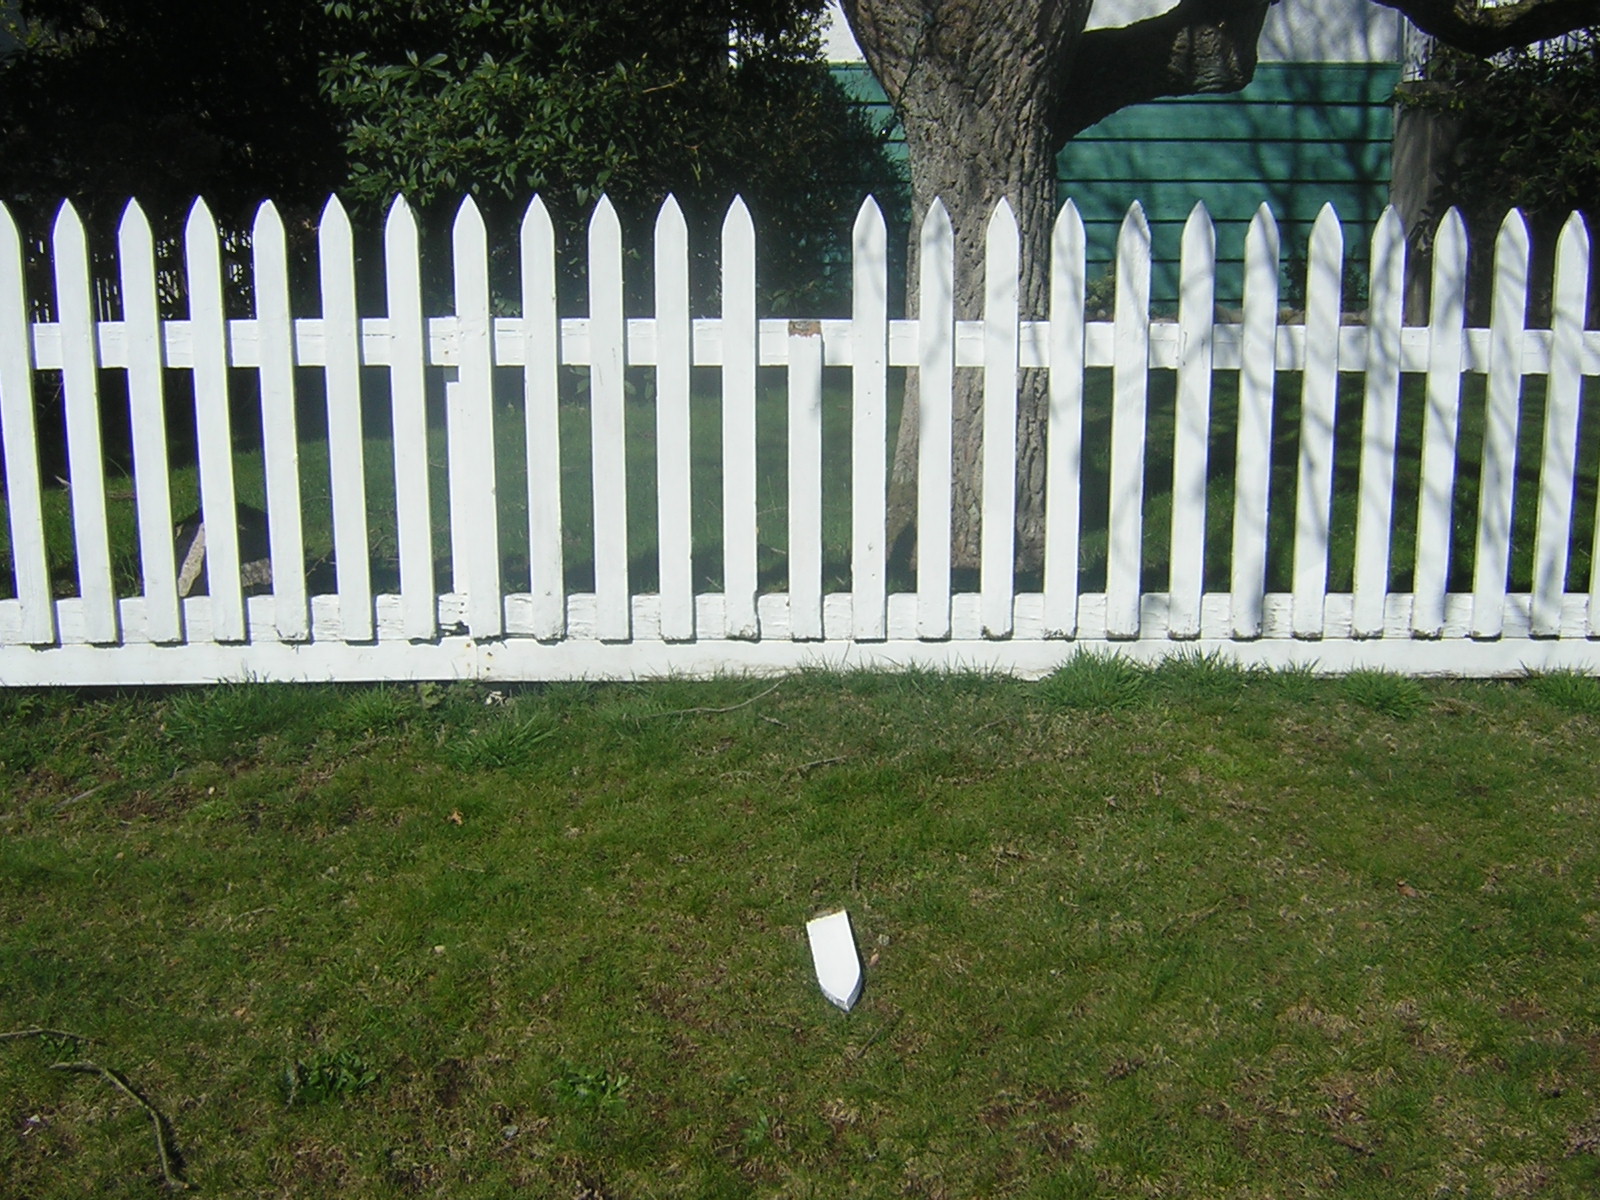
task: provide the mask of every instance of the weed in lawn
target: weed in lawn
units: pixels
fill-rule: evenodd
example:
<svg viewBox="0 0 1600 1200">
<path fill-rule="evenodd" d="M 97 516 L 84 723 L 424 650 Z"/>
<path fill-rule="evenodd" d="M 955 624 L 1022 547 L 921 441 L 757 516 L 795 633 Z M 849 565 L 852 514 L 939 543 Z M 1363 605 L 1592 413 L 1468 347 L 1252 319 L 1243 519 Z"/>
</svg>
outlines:
<svg viewBox="0 0 1600 1200">
<path fill-rule="evenodd" d="M 1130 708 L 1142 702 L 1149 692 L 1149 673 L 1119 656 L 1080 651 L 1039 684 L 1041 694 L 1048 704 L 1056 708 L 1112 711 Z"/>
<path fill-rule="evenodd" d="M 1530 672 L 1528 676 L 1528 688 L 1537 696 L 1562 711 L 1587 715 L 1600 714 L 1600 679 L 1580 672 L 1568 670 L 1557 670 L 1546 672 Z"/>
<path fill-rule="evenodd" d="M 619 1112 L 624 1108 L 632 1084 L 628 1074 L 614 1074 L 600 1068 L 585 1068 L 566 1063 L 554 1083 L 554 1089 L 558 1098 L 579 1108 L 603 1112 Z"/>
<path fill-rule="evenodd" d="M 379 1074 L 354 1047 L 346 1047 L 336 1051 L 319 1051 L 305 1061 L 297 1061 L 284 1069 L 281 1084 L 284 1102 L 288 1107 L 317 1105 L 332 1101 L 344 1101 L 373 1087 L 378 1082 Z"/>
<path fill-rule="evenodd" d="M 1400 719 L 1408 719 L 1422 710 L 1427 702 L 1427 695 L 1421 684 L 1414 678 L 1383 670 L 1356 670 L 1343 677 L 1341 691 L 1350 702 L 1384 716 Z"/>
<path fill-rule="evenodd" d="M 1260 673 L 1226 660 L 1216 651 L 1207 654 L 1196 651 L 1184 651 L 1166 658 L 1150 674 L 1151 691 L 1169 701 L 1179 703 L 1212 702 L 1219 701 L 1231 704 L 1238 702 L 1247 684 Z"/>
<path fill-rule="evenodd" d="M 270 735 L 275 739 L 301 740 L 320 731 L 320 719 L 333 697 L 332 689 L 285 684 L 265 684 L 248 681 L 224 684 L 210 689 L 183 689 L 171 701 L 164 724 L 167 737 L 183 752 L 194 759 L 227 762 L 251 756 L 259 740 Z"/>
<path fill-rule="evenodd" d="M 460 770 L 507 770 L 530 765 L 538 747 L 556 733 L 557 726 L 541 713 L 528 719 L 511 716 L 498 717 L 445 743 L 445 756 L 450 765 Z"/>
<path fill-rule="evenodd" d="M 392 685 L 379 685 L 368 688 L 361 688 L 347 698 L 331 724 L 341 732 L 359 736 L 364 733 L 381 733 L 391 731 L 402 725 L 420 706 L 415 691 L 408 691 Z"/>
</svg>

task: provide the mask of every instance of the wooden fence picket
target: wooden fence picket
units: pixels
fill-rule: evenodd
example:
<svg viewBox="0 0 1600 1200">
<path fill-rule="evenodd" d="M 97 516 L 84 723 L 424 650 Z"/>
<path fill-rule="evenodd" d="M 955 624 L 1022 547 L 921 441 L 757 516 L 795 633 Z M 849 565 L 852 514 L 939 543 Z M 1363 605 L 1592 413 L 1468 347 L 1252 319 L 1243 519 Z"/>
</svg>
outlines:
<svg viewBox="0 0 1600 1200">
<path fill-rule="evenodd" d="M 47 557 L 37 444 L 33 374 L 35 362 L 34 339 L 30 325 L 22 240 L 10 211 L 0 203 L 0 452 L 3 452 L 11 555 L 19 613 L 18 637 L 24 645 L 45 645 L 55 641 L 57 628 Z"/>
<path fill-rule="evenodd" d="M 1580 214 L 1571 214 L 1558 239 L 1552 297 L 1552 338 L 1539 483 L 1530 625 L 1533 636 L 1552 637 L 1560 632 L 1567 571 L 1577 465 L 1583 326 L 1588 307 L 1590 251 L 1588 231 Z"/>
<path fill-rule="evenodd" d="M 948 638 L 951 627 L 951 500 L 952 428 L 955 342 L 954 271 L 954 235 L 951 220 L 943 203 L 936 199 L 929 207 L 920 231 L 918 295 L 918 482 L 917 555 L 918 637 L 931 640 Z"/>
<path fill-rule="evenodd" d="M 1215 284 L 1216 248 L 1214 227 L 1204 205 L 1197 202 L 1186 221 L 1182 240 L 1179 327 L 1180 346 L 1177 373 L 1169 575 L 1169 636 L 1180 640 L 1200 637 L 1207 519 L 1207 480 L 1215 338 Z"/>
<path fill-rule="evenodd" d="M 203 200 L 195 202 L 186 225 L 185 240 L 202 517 L 205 529 L 204 564 L 210 617 L 209 638 L 219 642 L 244 642 L 247 632 L 241 580 L 228 378 L 229 352 L 223 295 L 219 232 L 215 219 Z"/>
<path fill-rule="evenodd" d="M 408 639 L 419 641 L 434 638 L 437 630 L 437 606 L 433 559 L 426 393 L 427 335 L 422 305 L 420 247 L 416 216 L 403 197 L 396 197 L 386 218 L 384 236 L 386 303 L 390 343 L 389 364 L 399 567 L 403 632 Z"/>
<path fill-rule="evenodd" d="M 456 379 L 446 384 L 446 423 L 450 504 L 451 552 L 454 591 L 465 594 L 467 626 L 473 638 L 497 638 L 505 630 L 499 553 L 492 386 L 493 382 L 486 230 L 479 210 L 470 196 L 461 203 L 452 230 L 455 306 Z"/>
<path fill-rule="evenodd" d="M 1020 236 L 1011 204 L 1003 198 L 996 206 L 987 228 L 985 276 L 980 576 L 980 605 L 983 633 L 986 638 L 1006 638 L 1012 635 L 1014 607 L 1015 487 L 1017 392 L 1019 368 L 1019 298 Z"/>
<path fill-rule="evenodd" d="M 758 336 L 755 297 L 756 248 L 753 222 L 747 206 L 737 197 L 728 211 L 722 230 L 722 326 L 723 540 L 726 637 L 744 640 L 756 639 L 759 631 L 756 597 L 758 583 L 756 461 L 756 419 Z"/>
<path fill-rule="evenodd" d="M 1390 206 L 1373 231 L 1369 264 L 1369 321 L 1358 490 L 1356 543 L 1352 595 L 1352 626 L 1356 637 L 1377 637 L 1384 630 L 1392 536 L 1396 459 L 1399 433 L 1400 365 L 1405 239 L 1398 213 Z"/>
<path fill-rule="evenodd" d="M 659 585 L 662 636 L 669 641 L 689 641 L 696 635 L 692 571 L 691 410 L 692 325 L 690 311 L 687 224 L 678 202 L 669 195 L 662 207 L 655 228 L 656 425 Z"/>
<path fill-rule="evenodd" d="M 275 625 L 281 639 L 301 642 L 310 636 L 309 604 L 303 536 L 294 374 L 295 366 L 294 326 L 289 287 L 286 235 L 276 207 L 268 202 L 259 207 L 251 236 L 263 436 L 263 451 Z"/>
<path fill-rule="evenodd" d="M 52 243 L 55 264 L 56 298 L 62 342 L 68 465 L 79 593 L 85 636 L 90 643 L 113 644 L 118 638 L 116 594 L 112 578 L 99 407 L 98 373 L 100 358 L 94 323 L 87 237 L 75 209 L 64 203 L 55 222 Z"/>
<path fill-rule="evenodd" d="M 1269 209 L 1263 203 L 1251 221 L 1246 240 L 1244 275 L 1244 316 L 1239 377 L 1231 583 L 1231 615 L 1234 637 L 1251 640 L 1262 635 L 1266 579 L 1272 416 L 1275 381 L 1279 257 L 1279 231 Z"/>
<path fill-rule="evenodd" d="M 1143 536 L 1144 471 L 1149 371 L 1151 243 L 1149 225 L 1141 205 L 1135 201 L 1126 214 L 1118 236 L 1114 310 L 1110 486 L 1106 597 L 1106 630 L 1109 638 L 1132 639 L 1139 635 Z"/>
<path fill-rule="evenodd" d="M 887 426 L 887 236 L 884 218 L 875 200 L 869 196 L 859 209 L 852 236 L 852 285 L 853 363 L 851 463 L 852 493 L 852 629 L 857 641 L 878 641 L 886 637 L 887 613 L 885 538 L 886 473 L 884 448 Z"/>
<path fill-rule="evenodd" d="M 549 642 L 564 636 L 567 626 L 560 477 L 559 396 L 560 339 L 561 331 L 557 305 L 554 227 L 545 204 L 536 195 L 525 212 L 520 231 L 524 344 L 524 445 L 527 474 L 528 524 L 533 636 Z"/>
<path fill-rule="evenodd" d="M 628 569 L 625 386 L 626 327 L 622 275 L 622 242 L 619 218 L 608 198 L 601 196 L 589 225 L 590 407 L 596 609 L 596 635 L 603 641 L 626 641 L 631 633 L 631 601 Z"/>
<path fill-rule="evenodd" d="M 1339 360 L 1338 355 L 1342 302 L 1343 236 L 1333 208 L 1325 203 L 1314 223 L 1308 256 L 1306 286 L 1307 303 L 1304 321 L 1305 357 L 1301 397 L 1293 567 L 1292 633 L 1298 638 L 1317 639 L 1323 635 L 1328 574 Z"/>
<path fill-rule="evenodd" d="M 791 637 L 797 640 L 819 641 L 824 635 L 822 579 L 823 553 L 822 513 L 823 495 L 822 409 L 824 347 L 820 328 L 797 322 L 790 325 L 788 343 L 788 576 Z"/>
<path fill-rule="evenodd" d="M 1496 241 L 1484 438 L 1479 485 L 1479 509 L 1473 585 L 1472 636 L 1479 638 L 1498 638 L 1503 630 L 1510 558 L 1517 439 L 1521 393 L 1522 336 L 1526 317 L 1529 234 L 1521 213 L 1514 209 L 1506 217 Z"/>
<path fill-rule="evenodd" d="M 1441 220 L 1433 248 L 1425 414 L 1420 471 L 1412 633 L 1419 638 L 1439 638 L 1443 632 L 1452 537 L 1455 466 L 1465 355 L 1466 229 L 1459 212 L 1452 207 Z"/>
<path fill-rule="evenodd" d="M 119 224 L 118 251 L 123 317 L 127 346 L 127 377 L 146 637 L 154 643 L 169 644 L 181 641 L 183 632 L 177 584 L 163 380 L 165 357 L 157 295 L 153 236 L 146 216 L 136 202 L 130 201 Z"/>
<path fill-rule="evenodd" d="M 370 641 L 374 636 L 374 616 L 368 532 L 360 376 L 360 329 L 355 288 L 353 235 L 348 216 L 336 196 L 327 201 L 318 228 L 319 267 L 323 305 L 324 372 L 326 377 L 328 436 L 336 585 L 339 601 L 341 636 L 345 641 Z"/>
<path fill-rule="evenodd" d="M 1085 335 L 1086 235 L 1083 220 L 1072 200 L 1066 201 L 1053 226 L 1049 342 L 1049 404 L 1046 437 L 1046 532 L 1043 607 L 1045 637 L 1072 638 L 1078 626 Z"/>
</svg>

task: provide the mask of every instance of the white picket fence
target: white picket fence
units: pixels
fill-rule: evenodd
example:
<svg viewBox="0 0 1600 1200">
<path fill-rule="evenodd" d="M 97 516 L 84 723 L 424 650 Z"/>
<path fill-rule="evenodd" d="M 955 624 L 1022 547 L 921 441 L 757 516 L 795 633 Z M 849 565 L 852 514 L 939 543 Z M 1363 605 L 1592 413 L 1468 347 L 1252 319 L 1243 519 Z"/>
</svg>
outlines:
<svg viewBox="0 0 1600 1200">
<path fill-rule="evenodd" d="M 53 229 L 54 321 L 31 320 L 18 229 L 0 207 L 0 422 L 15 591 L 0 603 L 0 684 L 164 683 L 228 679 L 559 679 L 782 670 L 811 665 L 962 667 L 1041 674 L 1084 646 L 1144 659 L 1199 651 L 1251 663 L 1480 675 L 1553 668 L 1600 669 L 1600 571 L 1585 592 L 1567 593 L 1582 377 L 1600 374 L 1600 332 L 1586 330 L 1589 236 L 1575 217 L 1560 239 L 1551 329 L 1526 329 L 1529 233 L 1514 212 L 1498 236 L 1492 323 L 1465 327 L 1466 233 L 1452 212 L 1436 241 L 1431 324 L 1402 327 L 1403 229 L 1391 211 L 1375 227 L 1366 323 L 1343 320 L 1341 226 L 1326 208 L 1312 233 L 1304 320 L 1281 324 L 1278 231 L 1264 205 L 1248 232 L 1242 321 L 1218 322 L 1214 302 L 1215 235 L 1198 206 L 1184 231 L 1181 306 L 1175 322 L 1149 315 L 1150 231 L 1137 204 L 1128 212 L 1118 247 L 1114 320 L 1086 321 L 1084 228 L 1070 203 L 1055 223 L 1049 320 L 1018 318 L 1018 230 L 1004 203 L 989 225 L 983 319 L 954 318 L 951 223 L 937 206 L 921 228 L 919 319 L 889 320 L 886 224 L 869 200 L 853 228 L 853 316 L 842 320 L 757 320 L 755 235 L 747 208 L 735 201 L 722 228 L 720 315 L 691 317 L 686 222 L 669 199 L 655 224 L 655 317 L 625 312 L 619 219 L 603 200 L 590 223 L 587 318 L 559 315 L 552 222 L 536 199 L 521 225 L 521 316 L 491 317 L 485 224 L 469 199 L 453 227 L 454 313 L 424 313 L 415 216 L 397 201 L 384 228 L 386 314 L 357 312 L 352 226 L 331 201 L 319 229 L 321 316 L 293 315 L 283 226 L 272 204 L 262 205 L 252 235 L 254 318 L 227 319 L 216 221 L 197 203 L 186 226 L 188 319 L 159 318 L 151 228 L 131 205 L 119 229 L 121 320 L 95 320 L 85 230 L 68 206 Z M 229 367 L 259 372 L 273 577 L 271 594 L 246 596 L 241 586 L 228 394 Z M 594 490 L 594 591 L 569 595 L 564 585 L 557 394 L 561 365 L 588 368 Z M 886 570 L 886 446 L 891 368 L 920 367 L 919 553 L 914 592 L 889 594 Z M 179 598 L 163 409 L 163 369 L 193 372 L 202 510 L 208 516 L 207 595 Z M 1018 592 L 1013 567 L 1018 369 L 1049 371 L 1047 545 L 1041 592 Z M 304 366 L 326 373 L 337 588 L 331 595 L 307 594 L 294 373 Z M 690 422 L 691 367 L 720 369 L 724 590 L 697 595 L 692 584 Z M 654 369 L 660 590 L 636 595 L 629 588 L 624 413 L 625 367 Z M 491 390 L 494 367 L 523 370 L 531 592 L 508 593 L 501 578 Z M 114 590 L 96 379 L 104 367 L 127 371 L 143 593 L 119 597 Z M 787 368 L 788 590 L 758 590 L 756 403 L 759 367 Z M 959 368 L 983 376 L 982 559 L 978 591 L 954 593 L 950 560 L 952 387 Z M 373 592 L 359 395 L 363 366 L 389 372 L 397 488 L 399 593 Z M 825 595 L 822 566 L 822 380 L 827 366 L 851 370 L 851 590 Z M 78 595 L 52 595 L 35 433 L 36 371 L 62 371 Z M 1079 594 L 1085 369 L 1112 369 L 1109 547 L 1103 593 Z M 1148 391 L 1153 371 L 1177 373 L 1169 590 L 1141 591 Z M 1267 592 L 1269 471 L 1276 372 L 1303 370 L 1291 592 Z M 1230 589 L 1203 591 L 1211 388 L 1217 372 L 1238 372 Z M 1336 391 L 1340 371 L 1365 378 L 1353 590 L 1328 591 Z M 1488 375 L 1472 591 L 1446 592 L 1462 381 L 1472 371 Z M 1531 593 L 1507 592 L 1522 379 L 1548 376 Z M 1388 591 L 1402 372 L 1426 377 L 1413 592 Z M 435 592 L 427 460 L 426 372 L 445 370 L 452 590 Z"/>
</svg>

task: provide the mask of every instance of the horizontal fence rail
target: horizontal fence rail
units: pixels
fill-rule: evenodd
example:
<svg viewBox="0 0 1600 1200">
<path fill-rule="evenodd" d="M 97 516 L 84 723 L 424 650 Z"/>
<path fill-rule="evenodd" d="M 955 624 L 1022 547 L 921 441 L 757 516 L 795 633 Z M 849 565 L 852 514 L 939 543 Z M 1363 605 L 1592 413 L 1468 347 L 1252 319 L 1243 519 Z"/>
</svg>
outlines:
<svg viewBox="0 0 1600 1200">
<path fill-rule="evenodd" d="M 488 230 L 470 198 L 451 231 L 453 312 L 425 312 L 418 221 L 403 200 L 392 206 L 382 237 L 384 314 L 358 311 L 355 235 L 339 202 L 330 200 L 317 230 L 319 315 L 294 313 L 284 226 L 272 204 L 262 205 L 248 240 L 253 317 L 227 316 L 221 232 L 203 202 L 192 209 L 183 242 L 185 318 L 161 317 L 155 244 L 145 214 L 130 204 L 117 235 L 119 319 L 107 319 L 83 224 L 65 205 L 50 237 L 54 319 L 40 322 L 25 283 L 27 242 L 0 206 L 0 410 L 11 591 L 0 603 L 0 684 L 166 683 L 238 678 L 349 679 L 635 677 L 848 664 L 1048 671 L 1083 645 L 1148 659 L 1195 651 L 1263 664 L 1461 674 L 1600 668 L 1600 549 L 1583 387 L 1600 369 L 1600 333 L 1585 328 L 1591 270 L 1588 231 L 1574 215 L 1558 244 L 1548 328 L 1529 328 L 1529 230 L 1514 211 L 1498 233 L 1489 326 L 1467 325 L 1465 227 L 1451 211 L 1435 238 L 1429 324 L 1402 324 L 1405 231 L 1391 209 L 1372 234 L 1364 311 L 1351 315 L 1342 228 L 1330 207 L 1319 216 L 1305 257 L 1303 310 L 1286 311 L 1278 229 L 1264 204 L 1247 233 L 1242 309 L 1216 305 L 1216 234 L 1199 205 L 1185 229 L 1179 310 L 1151 314 L 1149 224 L 1134 204 L 1120 233 L 1111 320 L 1087 319 L 1084 226 L 1068 203 L 1051 239 L 1049 314 L 1020 314 L 1018 225 L 1003 201 L 989 223 L 982 317 L 957 319 L 951 222 L 937 203 L 921 225 L 916 319 L 890 318 L 888 233 L 876 204 L 864 203 L 853 233 L 853 316 L 836 320 L 757 318 L 757 244 L 749 211 L 735 200 L 721 231 L 720 313 L 692 316 L 687 222 L 670 198 L 655 223 L 653 317 L 627 315 L 620 221 L 603 199 L 589 224 L 586 317 L 559 313 L 554 225 L 537 198 L 521 223 L 517 316 L 491 295 Z M 887 533 L 889 418 L 904 368 L 913 368 L 918 438 L 914 586 L 895 592 Z M 952 429 L 962 370 L 982 375 L 981 559 L 969 573 L 952 567 Z M 1041 570 L 1014 569 L 1019 379 L 1044 371 L 1046 528 Z M 593 585 L 570 591 L 563 511 L 562 369 L 585 373 Z M 238 528 L 234 394 L 239 370 L 256 373 L 271 586 L 255 595 Z M 139 586 L 117 593 L 101 415 L 107 371 L 125 373 Z M 848 587 L 829 591 L 824 572 L 825 443 L 824 384 L 829 368 L 848 369 Z M 205 595 L 186 593 L 169 434 L 172 371 L 191 373 Z M 651 373 L 654 591 L 631 589 L 629 371 Z M 325 394 L 333 575 L 323 583 L 308 572 L 301 422 L 307 369 Z M 376 584 L 362 372 L 386 375 L 396 590 Z M 784 581 L 762 585 L 763 496 L 777 486 L 760 465 L 757 416 L 766 368 L 782 370 Z M 495 432 L 506 367 L 518 376 L 526 523 L 506 531 Z M 57 484 L 41 471 L 40 421 L 63 422 L 71 578 L 51 562 L 48 512 Z M 690 433 L 697 367 L 718 373 L 718 463 L 698 476 Z M 696 590 L 695 508 L 721 509 L 720 589 Z M 1354 546 L 1347 590 L 1329 586 L 1341 537 Z M 526 561 L 527 592 L 506 587 L 508 540 Z M 1103 541 L 1092 591 L 1084 588 L 1091 537 Z M 1158 464 L 1171 489 L 1156 506 L 1147 474 Z M 447 537 L 448 587 L 436 579 L 438 539 Z M 60 417 L 51 409 L 45 372 L 59 372 Z M 1449 589 L 1470 551 L 1471 586 Z M 1109 371 L 1103 399 L 1091 399 L 1089 381 Z M 1168 549 L 1152 564 L 1148 544 L 1158 531 Z M 1392 589 L 1401 548 L 1408 590 Z"/>
</svg>

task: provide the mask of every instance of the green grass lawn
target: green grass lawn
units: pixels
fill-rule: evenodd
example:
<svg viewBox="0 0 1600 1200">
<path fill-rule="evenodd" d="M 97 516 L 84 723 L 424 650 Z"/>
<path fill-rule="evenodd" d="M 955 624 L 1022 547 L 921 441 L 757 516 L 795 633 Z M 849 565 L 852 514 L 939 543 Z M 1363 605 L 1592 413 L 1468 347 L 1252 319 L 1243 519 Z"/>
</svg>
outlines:
<svg viewBox="0 0 1600 1200">
<path fill-rule="evenodd" d="M 117 1072 L 168 1120 L 180 1174 L 207 1196 L 461 1197 L 880 1196 L 1588 1197 L 1600 1190 L 1600 767 L 1600 682 L 1569 676 L 1444 685 L 1369 673 L 1336 680 L 1246 673 L 1190 658 L 1152 672 L 1078 659 L 1041 684 L 963 675 L 800 675 L 780 680 L 525 688 L 227 686 L 162 693 L 0 692 L 0 1033 L 44 1027 L 71 1035 L 0 1040 L 0 1192 L 32 1198 L 153 1195 L 161 1180 L 149 1114 L 102 1076 L 50 1068 L 83 1059 Z M 804 921 L 845 905 L 866 967 L 864 997 L 848 1016 L 828 1006 L 812 980 Z"/>
<path fill-rule="evenodd" d="M 782 371 L 766 370 L 758 405 L 758 526 L 760 584 L 768 591 L 787 590 L 787 403 Z M 720 402 L 716 370 L 697 370 L 692 414 L 694 579 L 697 590 L 720 591 L 722 570 Z M 658 588 L 654 407 L 649 370 L 634 370 L 627 405 L 630 582 L 635 593 Z M 504 372 L 494 414 L 502 568 L 508 591 L 528 589 L 526 438 L 518 395 L 520 372 Z M 592 484 L 587 406 L 577 371 L 561 411 L 563 534 L 568 592 L 593 588 Z M 830 370 L 824 403 L 824 587 L 831 592 L 850 589 L 850 399 L 847 372 Z M 1093 593 L 1105 589 L 1110 433 L 1110 370 L 1094 369 L 1086 380 L 1081 589 Z M 1173 372 L 1156 370 L 1151 377 L 1146 464 L 1143 588 L 1166 591 L 1172 498 Z M 1237 372 L 1218 372 L 1214 384 L 1208 496 L 1206 588 L 1225 592 L 1230 575 Z M 1293 568 L 1300 375 L 1279 376 L 1274 414 L 1268 588 L 1288 591 Z M 398 590 L 395 483 L 382 371 L 370 371 L 366 468 L 372 569 L 379 590 Z M 1351 589 L 1362 420 L 1362 377 L 1344 375 L 1336 417 L 1335 493 L 1329 566 L 1330 591 Z M 1463 387 L 1449 587 L 1471 590 L 1484 417 L 1483 377 L 1472 376 Z M 1424 404 L 1421 378 L 1407 376 L 1403 390 L 1390 578 L 1393 591 L 1411 590 Z M 1511 588 L 1529 590 L 1544 408 L 1543 380 L 1532 377 L 1525 384 L 1520 426 Z M 1600 424 L 1588 413 L 1580 428 L 1578 483 L 1568 576 L 1569 590 L 1587 591 L 1600 465 Z M 312 416 L 299 449 L 308 559 L 325 562 L 332 546 L 328 454 Z M 140 591 L 132 477 L 113 468 L 109 483 L 114 572 L 123 595 Z M 430 450 L 436 577 L 440 590 L 450 590 L 449 509 L 442 404 L 435 398 Z M 69 493 L 53 481 L 45 496 L 49 557 L 57 594 L 76 593 Z M 236 469 L 240 499 L 264 507 L 264 473 L 258 433 L 241 420 Z M 192 464 L 173 471 L 175 517 L 198 506 L 198 477 Z M 0 520 L 0 594 L 12 595 L 9 525 Z M 896 563 L 889 583 L 894 590 L 915 590 L 915 580 L 905 563 Z M 900 372 L 891 381 L 890 437 L 897 421 Z M 317 373 L 307 371 L 306 395 L 316 396 Z M 313 586 L 332 591 L 331 573 L 324 571 Z M 1023 590 L 1038 589 L 1038 579 L 1018 579 Z"/>
</svg>

